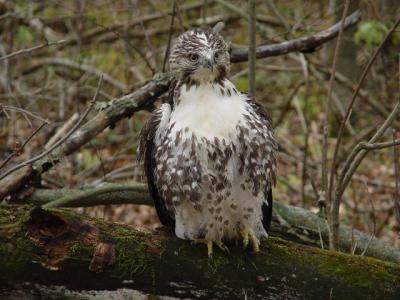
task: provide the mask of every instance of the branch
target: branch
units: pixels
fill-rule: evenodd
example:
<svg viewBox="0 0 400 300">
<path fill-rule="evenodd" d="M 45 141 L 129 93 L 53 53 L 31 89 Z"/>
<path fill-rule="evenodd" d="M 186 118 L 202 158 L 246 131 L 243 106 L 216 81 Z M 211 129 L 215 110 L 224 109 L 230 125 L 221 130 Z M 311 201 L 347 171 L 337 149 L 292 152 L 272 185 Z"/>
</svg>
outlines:
<svg viewBox="0 0 400 300">
<path fill-rule="evenodd" d="M 170 9 L 159 12 L 157 12 L 143 16 L 138 18 L 134 18 L 132 21 L 127 24 L 123 23 L 118 24 L 114 24 L 107 27 L 103 26 L 99 29 L 95 29 L 82 35 L 82 41 L 85 45 L 91 42 L 93 38 L 98 37 L 107 33 L 123 29 L 127 30 L 136 26 L 147 22 L 152 21 L 169 16 L 172 14 Z M 198 1 L 196 2 L 187 4 L 180 6 L 180 11 L 185 11 L 194 10 L 199 8 L 203 6 L 203 1 Z M 78 39 L 70 39 L 63 46 L 67 46 L 74 45 L 78 43 Z M 215 1 L 210 0 L 208 4 L 211 4 Z"/>
<path fill-rule="evenodd" d="M 330 174 L 329 191 L 332 192 L 333 188 L 333 183 L 338 157 L 339 150 L 344 131 L 345 125 L 349 119 L 352 112 L 352 109 L 362 85 L 372 65 L 376 59 L 383 47 L 389 39 L 391 35 L 395 30 L 400 23 L 400 17 L 399 17 L 388 32 L 380 44 L 375 51 L 364 70 L 347 108 L 345 117 L 342 120 L 340 126 L 332 160 L 332 164 Z M 340 203 L 340 198 L 343 191 L 340 190 L 343 188 L 338 185 L 336 189 L 336 194 L 335 198 L 332 203 L 331 213 L 336 216 L 334 218 L 338 219 Z M 333 225 L 335 232 L 339 224 L 337 223 Z M 339 198 L 336 197 L 339 196 Z"/>
<path fill-rule="evenodd" d="M 47 208 L 62 207 L 76 207 L 100 205 L 111 204 L 114 198 L 118 200 L 116 204 L 122 200 L 115 197 L 124 196 L 117 193 L 124 192 L 122 193 L 132 192 L 130 201 L 134 200 L 136 204 L 142 204 L 149 205 L 152 201 L 148 193 L 148 190 L 146 184 L 136 184 L 123 185 L 117 184 L 106 184 L 99 187 L 82 190 L 73 192 L 69 191 L 59 198 L 52 198 L 50 202 L 43 205 Z M 89 202 L 88 199 L 95 199 Z M 105 199 L 105 194 L 107 194 Z"/>
<path fill-rule="evenodd" d="M 383 143 L 375 144 L 383 135 L 386 131 L 392 124 L 399 114 L 400 110 L 400 101 L 398 101 L 391 113 L 382 125 L 368 142 L 369 143 L 362 142 L 358 143 L 353 149 L 347 158 L 341 171 L 338 179 L 337 186 L 335 192 L 335 197 L 332 204 L 335 211 L 338 215 L 339 204 L 340 206 L 340 200 L 354 173 L 365 157 L 369 153 L 367 152 L 375 147 L 388 146 L 388 143 Z"/>
<path fill-rule="evenodd" d="M 327 98 L 325 105 L 323 133 L 322 158 L 322 162 L 321 166 L 322 172 L 322 186 L 325 198 L 328 204 L 329 211 L 328 214 L 328 220 L 331 226 L 332 222 L 332 217 L 335 217 L 330 213 L 331 201 L 331 194 L 329 190 L 331 187 L 328 183 L 328 130 L 331 102 L 332 98 L 333 86 L 335 77 L 337 60 L 339 55 L 340 46 L 343 34 L 344 29 L 343 22 L 347 14 L 349 6 L 350 0 L 346 0 L 345 5 L 343 12 L 342 19 L 342 25 L 340 29 L 334 52 L 333 60 L 332 65 L 332 70 L 329 82 Z M 336 235 L 333 234 L 329 240 L 329 244 L 331 249 L 336 249 L 338 240 Z M 330 232 L 335 233 L 335 230 Z"/>
<path fill-rule="evenodd" d="M 42 128 L 48 124 L 48 122 L 44 122 L 35 130 L 32 133 L 25 141 L 22 145 L 7 157 L 0 165 L 0 169 L 1 169 L 15 156 L 21 153 L 22 151 L 29 142 Z"/>
<path fill-rule="evenodd" d="M 249 47 L 249 53 L 248 58 L 249 62 L 248 64 L 249 68 L 248 75 L 249 90 L 248 92 L 250 96 L 254 97 L 256 88 L 256 5 L 255 0 L 248 0 L 248 8 L 249 12 L 248 19 L 248 25 Z"/>
<path fill-rule="evenodd" d="M 102 82 L 102 76 L 100 76 L 100 77 L 96 91 L 94 96 L 88 107 L 77 122 L 63 138 L 58 141 L 52 146 L 40 154 L 30 159 L 19 164 L 8 170 L 4 173 L 0 175 L 0 180 L 4 178 L 8 175 L 15 171 L 20 169 L 25 166 L 32 164 L 37 161 L 44 157 L 45 157 L 67 140 L 79 127 L 87 116 L 97 100 L 97 99 Z"/>
<path fill-rule="evenodd" d="M 59 45 L 63 44 L 67 42 L 66 40 L 58 40 L 60 41 L 53 42 L 49 42 L 47 41 L 46 43 L 29 48 L 25 49 L 21 49 L 17 51 L 11 53 L 4 56 L 0 57 L 0 62 L 4 60 L 13 58 L 20 55 L 35 52 L 33 51 L 39 50 L 43 48 L 55 45 Z"/>
<path fill-rule="evenodd" d="M 367 143 L 363 142 L 359 145 L 362 149 L 371 150 L 378 150 L 396 146 L 400 145 L 400 139 L 396 139 L 396 140 L 384 142 L 378 143 Z"/>
<path fill-rule="evenodd" d="M 43 65 L 49 65 L 60 66 L 68 68 L 73 69 L 99 77 L 102 76 L 104 81 L 124 93 L 130 89 L 126 85 L 115 79 L 111 76 L 89 65 L 74 62 L 74 61 L 64 58 L 51 57 L 49 58 L 43 58 L 36 61 L 34 65 L 22 71 L 22 75 L 26 75 L 35 71 Z"/>
<path fill-rule="evenodd" d="M 298 51 L 301 52 L 309 52 L 313 51 L 320 46 L 336 37 L 339 33 L 342 23 L 340 22 L 331 27 L 314 35 L 308 37 L 304 37 L 280 43 L 277 44 L 267 45 L 257 47 L 256 54 L 258 59 L 267 57 L 276 56 Z M 246 48 L 233 48 L 231 55 L 231 62 L 240 62 L 247 61 L 249 50 Z M 344 28 L 348 28 L 354 25 L 360 21 L 361 15 L 359 11 L 357 11 L 347 17 L 345 21 Z"/>
</svg>

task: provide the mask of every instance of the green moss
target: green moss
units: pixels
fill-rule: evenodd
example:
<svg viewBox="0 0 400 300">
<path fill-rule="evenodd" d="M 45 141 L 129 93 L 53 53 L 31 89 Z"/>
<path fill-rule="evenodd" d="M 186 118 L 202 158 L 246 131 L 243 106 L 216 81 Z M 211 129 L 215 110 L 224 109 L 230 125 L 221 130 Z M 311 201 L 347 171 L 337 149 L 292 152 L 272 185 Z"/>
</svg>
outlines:
<svg viewBox="0 0 400 300">
<path fill-rule="evenodd" d="M 0 264 L 2 267 L 0 274 L 0 279 L 10 279 L 22 272 L 35 255 L 39 256 L 40 250 L 28 239 L 26 239 L 25 223 L 29 220 L 30 214 L 30 206 L 21 205 L 17 206 L 0 205 Z M 27 255 L 28 252 L 30 256 Z"/>
<path fill-rule="evenodd" d="M 385 290 L 389 290 L 397 284 L 398 274 L 395 276 L 395 268 L 391 268 L 392 264 L 379 261 L 375 259 L 364 257 L 361 260 L 359 256 L 346 255 L 330 252 L 327 256 L 325 252 L 325 258 L 316 260 L 315 263 L 318 267 L 319 272 L 324 275 L 333 277 L 350 285 L 362 287 L 372 290 L 376 287 L 376 282 L 381 282 L 381 286 Z"/>
<path fill-rule="evenodd" d="M 317 271 L 322 277 L 333 278 L 339 282 L 346 285 L 373 290 L 377 288 L 375 283 L 382 282 L 381 288 L 384 290 L 389 290 L 400 285 L 397 281 L 400 273 L 400 268 L 392 263 L 384 262 L 376 259 L 347 254 L 299 245 L 277 238 L 269 238 L 264 245 L 265 252 L 270 253 L 274 260 L 280 263 L 290 265 L 302 264 L 303 266 L 307 266 Z"/>
<path fill-rule="evenodd" d="M 69 255 L 68 253 L 67 259 L 71 260 L 82 261 L 90 261 L 93 254 L 93 247 L 90 247 L 85 245 L 81 243 L 74 243 L 69 250 Z"/>
<path fill-rule="evenodd" d="M 9 280 L 13 278 L 20 272 L 29 261 L 28 256 L 23 254 L 22 252 L 18 250 L 10 243 L 5 242 L 0 238 L 0 264 L 2 267 L 0 274 L 0 280 Z"/>
<path fill-rule="evenodd" d="M 136 274 L 139 274 L 145 270 L 152 260 L 155 257 L 148 252 L 149 246 L 146 241 L 150 244 L 155 247 L 155 251 L 161 251 L 161 244 L 157 242 L 156 245 L 150 240 L 151 236 L 143 232 L 139 232 L 128 227 L 117 224 L 107 224 L 107 230 L 101 230 L 100 237 L 101 241 L 115 245 L 116 253 L 116 261 L 112 272 L 114 277 L 121 278 L 134 278 Z"/>
</svg>

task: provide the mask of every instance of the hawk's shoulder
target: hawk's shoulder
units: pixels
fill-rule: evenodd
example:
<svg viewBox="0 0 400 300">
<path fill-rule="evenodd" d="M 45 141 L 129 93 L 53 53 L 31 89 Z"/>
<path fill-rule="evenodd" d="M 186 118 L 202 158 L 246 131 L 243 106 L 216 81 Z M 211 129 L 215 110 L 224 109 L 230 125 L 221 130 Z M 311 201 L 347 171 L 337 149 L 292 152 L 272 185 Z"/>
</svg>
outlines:
<svg viewBox="0 0 400 300">
<path fill-rule="evenodd" d="M 166 113 L 170 112 L 171 108 L 169 103 L 164 103 L 158 108 L 153 111 L 149 119 L 146 123 L 142 128 L 139 135 L 139 143 L 137 157 L 139 161 L 143 160 L 148 149 L 149 143 L 153 143 L 153 140 L 160 125 L 161 121 Z"/>
<path fill-rule="evenodd" d="M 261 120 L 265 122 L 265 123 L 268 127 L 269 130 L 273 130 L 272 120 L 269 114 L 268 113 L 260 103 L 256 102 L 254 98 L 248 95 L 247 96 L 247 102 L 253 111 Z"/>
</svg>

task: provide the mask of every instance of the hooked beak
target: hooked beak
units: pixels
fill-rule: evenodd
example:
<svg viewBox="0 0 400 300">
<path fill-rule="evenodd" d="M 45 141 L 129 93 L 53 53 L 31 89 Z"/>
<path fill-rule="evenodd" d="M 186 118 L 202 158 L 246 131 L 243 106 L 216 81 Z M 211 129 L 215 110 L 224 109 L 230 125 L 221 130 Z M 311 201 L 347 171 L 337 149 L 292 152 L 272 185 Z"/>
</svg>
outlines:
<svg viewBox="0 0 400 300">
<path fill-rule="evenodd" d="M 209 55 L 211 56 L 204 57 L 202 62 L 202 66 L 205 68 L 207 68 L 211 70 L 212 71 L 213 71 L 214 65 L 214 59 L 213 55 Z"/>
</svg>

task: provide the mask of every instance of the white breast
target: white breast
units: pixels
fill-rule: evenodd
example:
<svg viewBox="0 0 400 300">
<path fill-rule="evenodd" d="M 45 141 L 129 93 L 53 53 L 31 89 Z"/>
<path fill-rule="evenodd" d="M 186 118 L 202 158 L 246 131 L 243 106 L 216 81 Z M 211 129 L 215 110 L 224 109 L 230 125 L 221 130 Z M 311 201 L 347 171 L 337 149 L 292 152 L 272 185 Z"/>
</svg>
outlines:
<svg viewBox="0 0 400 300">
<path fill-rule="evenodd" d="M 171 115 L 171 122 L 176 122 L 175 130 L 187 128 L 197 136 L 212 139 L 215 137 L 222 138 L 228 138 L 230 133 L 234 132 L 235 128 L 239 121 L 243 120 L 243 116 L 246 106 L 246 96 L 238 93 L 233 92 L 233 84 L 226 80 L 224 85 L 232 90 L 231 96 L 227 93 L 221 93 L 220 85 L 212 85 L 210 84 L 197 86 L 193 85 L 187 90 L 184 84 L 181 89 L 179 104 L 175 108 Z"/>
</svg>

